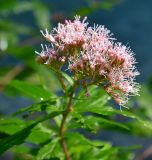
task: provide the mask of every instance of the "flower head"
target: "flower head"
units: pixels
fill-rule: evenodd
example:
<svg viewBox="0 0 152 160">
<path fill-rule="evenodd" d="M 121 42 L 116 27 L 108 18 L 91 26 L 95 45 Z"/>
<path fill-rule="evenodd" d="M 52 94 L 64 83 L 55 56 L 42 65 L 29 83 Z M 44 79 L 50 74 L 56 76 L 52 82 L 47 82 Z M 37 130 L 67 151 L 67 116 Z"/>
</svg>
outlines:
<svg viewBox="0 0 152 160">
<path fill-rule="evenodd" d="M 133 96 L 138 94 L 139 86 L 135 81 L 135 77 L 140 73 L 136 70 L 135 63 L 136 63 L 133 52 L 129 49 L 131 48 L 125 46 L 120 43 L 115 43 L 110 31 L 103 26 L 99 25 L 93 27 L 89 27 L 85 17 L 81 22 L 79 16 L 76 16 L 74 21 L 66 20 L 64 24 L 59 23 L 57 27 L 53 29 L 53 30 L 50 34 L 46 28 L 45 34 L 42 30 L 41 32 L 48 42 L 50 42 L 52 47 L 46 47 L 46 50 L 42 45 L 42 50 L 38 55 L 37 60 L 41 63 L 60 69 L 65 63 L 69 63 L 68 68 L 73 74 L 77 79 L 85 81 L 86 83 L 95 84 L 103 84 L 103 88 L 110 94 L 117 103 L 121 105 L 125 105 L 128 100 L 128 96 Z"/>
</svg>

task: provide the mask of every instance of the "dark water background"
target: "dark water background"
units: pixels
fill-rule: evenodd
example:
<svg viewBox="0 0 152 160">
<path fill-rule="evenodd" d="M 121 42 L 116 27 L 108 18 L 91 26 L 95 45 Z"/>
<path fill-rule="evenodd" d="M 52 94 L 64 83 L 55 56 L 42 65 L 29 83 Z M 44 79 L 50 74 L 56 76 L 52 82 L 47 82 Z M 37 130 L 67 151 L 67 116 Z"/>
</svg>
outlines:
<svg viewBox="0 0 152 160">
<path fill-rule="evenodd" d="M 98 10 L 94 12 L 91 13 L 88 17 L 88 19 L 91 25 L 95 24 L 93 23 L 105 25 L 108 29 L 110 29 L 113 34 L 114 32 L 114 37 L 119 41 L 126 45 L 130 46 L 136 55 L 137 62 L 138 62 L 137 66 L 141 74 L 138 78 L 139 81 L 145 83 L 147 82 L 149 77 L 152 73 L 152 0 L 121 0 L 120 4 L 116 5 L 112 9 L 108 10 Z M 82 0 L 78 0 L 76 4 L 75 1 L 70 1 L 67 6 L 67 4 L 64 0 L 56 1 L 54 0 L 54 5 L 55 3 L 57 8 L 58 6 L 58 10 L 65 12 L 69 12 L 73 10 L 78 10 L 80 6 L 85 6 L 85 4 Z"/>
</svg>

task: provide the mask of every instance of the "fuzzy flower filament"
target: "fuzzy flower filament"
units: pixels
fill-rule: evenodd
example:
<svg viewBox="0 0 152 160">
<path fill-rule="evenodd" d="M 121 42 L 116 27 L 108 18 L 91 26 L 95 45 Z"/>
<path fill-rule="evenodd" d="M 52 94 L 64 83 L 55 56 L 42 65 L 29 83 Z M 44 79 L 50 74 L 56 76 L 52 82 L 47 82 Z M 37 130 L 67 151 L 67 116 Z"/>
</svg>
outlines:
<svg viewBox="0 0 152 160">
<path fill-rule="evenodd" d="M 75 16 L 75 20 L 71 21 L 66 20 L 64 24 L 59 23 L 57 27 L 53 29 L 53 30 L 50 34 L 46 28 L 45 32 L 41 31 L 41 32 L 44 37 L 51 45 L 51 47 L 46 46 L 46 48 L 42 47 L 42 52 L 35 52 L 38 54 L 37 61 L 52 67 L 59 69 L 65 64 L 69 64 L 68 68 L 73 74 L 77 79 L 85 81 L 85 87 L 89 84 L 95 84 L 97 85 L 102 84 L 104 89 L 109 93 L 118 104 L 123 106 L 127 103 L 129 96 L 133 96 L 138 94 L 139 89 L 139 85 L 135 82 L 135 78 L 139 73 L 135 66 L 136 61 L 133 53 L 130 48 L 125 46 L 120 43 L 115 42 L 110 31 L 103 26 L 99 25 L 93 27 L 88 27 L 88 23 L 85 17 L 81 22 L 79 16 Z"/>
</svg>

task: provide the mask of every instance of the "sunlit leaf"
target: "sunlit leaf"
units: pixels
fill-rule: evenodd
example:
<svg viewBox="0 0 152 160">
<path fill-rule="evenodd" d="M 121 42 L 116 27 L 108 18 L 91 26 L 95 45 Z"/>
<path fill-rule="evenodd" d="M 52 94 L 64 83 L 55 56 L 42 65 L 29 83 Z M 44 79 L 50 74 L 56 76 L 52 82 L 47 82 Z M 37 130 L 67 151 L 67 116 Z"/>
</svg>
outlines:
<svg viewBox="0 0 152 160">
<path fill-rule="evenodd" d="M 25 127 L 25 122 L 22 120 L 18 118 L 12 117 L 8 117 L 6 118 L 1 118 L 0 121 L 0 132 L 3 132 L 9 134 L 13 134 L 22 129 Z"/>
<path fill-rule="evenodd" d="M 27 83 L 27 82 L 15 80 L 11 82 L 10 85 L 14 87 L 23 93 L 24 93 L 29 96 L 35 98 L 43 100 L 47 99 L 51 99 L 49 98 L 54 97 L 54 94 L 44 89 L 43 87 Z"/>
<path fill-rule="evenodd" d="M 50 140 L 51 136 L 53 136 L 53 134 L 51 130 L 51 129 L 46 128 L 44 124 L 39 123 L 38 125 L 31 130 L 31 132 L 26 141 L 31 142 L 29 143 L 39 144 L 44 142 L 48 140 Z"/>
<path fill-rule="evenodd" d="M 58 142 L 58 139 L 57 138 L 53 140 L 51 140 L 51 142 L 43 146 L 38 152 L 37 156 L 37 160 L 48 159 L 49 159 L 54 156 L 52 154 Z"/>
<path fill-rule="evenodd" d="M 83 135 L 79 133 L 73 132 L 71 133 L 67 133 L 66 135 L 68 138 L 68 145 L 70 150 L 70 154 L 71 152 L 73 156 L 73 159 L 78 159 L 85 160 L 85 159 L 89 160 L 96 159 L 100 159 L 102 156 L 102 159 L 106 160 L 118 149 L 116 148 L 112 148 L 112 145 L 110 143 L 97 140 L 91 140 L 87 138 Z"/>
<path fill-rule="evenodd" d="M 52 118 L 62 113 L 62 111 L 55 111 L 57 112 L 53 112 L 47 115 L 39 120 L 36 121 L 26 127 L 19 131 L 14 134 L 2 139 L 1 141 L 0 139 L 0 155 L 4 153 L 7 150 L 15 145 L 18 145 L 24 143 L 25 139 L 30 135 L 32 128 L 34 128 L 37 124 L 46 120 L 50 118 Z"/>
</svg>

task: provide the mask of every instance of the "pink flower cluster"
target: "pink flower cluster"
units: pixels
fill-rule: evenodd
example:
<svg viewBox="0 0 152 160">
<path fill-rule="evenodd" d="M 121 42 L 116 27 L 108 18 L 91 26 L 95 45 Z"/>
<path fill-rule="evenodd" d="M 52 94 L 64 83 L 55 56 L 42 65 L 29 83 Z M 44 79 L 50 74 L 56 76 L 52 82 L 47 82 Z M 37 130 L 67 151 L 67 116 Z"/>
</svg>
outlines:
<svg viewBox="0 0 152 160">
<path fill-rule="evenodd" d="M 58 24 L 58 27 L 53 29 L 52 33 L 49 33 L 47 28 L 45 32 L 41 31 L 42 35 L 46 38 L 47 41 L 51 43 L 51 47 L 46 46 L 44 50 L 43 44 L 41 53 L 36 52 L 38 55 L 37 59 L 39 62 L 55 68 L 60 69 L 67 61 L 69 65 L 68 68 L 78 80 L 83 80 L 89 84 L 103 84 L 104 88 L 113 98 L 119 105 L 125 105 L 128 100 L 128 96 L 133 96 L 138 94 L 139 87 L 138 83 L 134 82 L 136 77 L 139 73 L 135 67 L 135 60 L 133 52 L 129 48 L 125 46 L 120 43 L 115 43 L 113 38 L 111 36 L 110 31 L 103 26 L 99 25 L 93 27 L 89 27 L 85 17 L 81 22 L 79 16 L 76 16 L 74 21 L 65 21 L 65 24 Z"/>
</svg>

